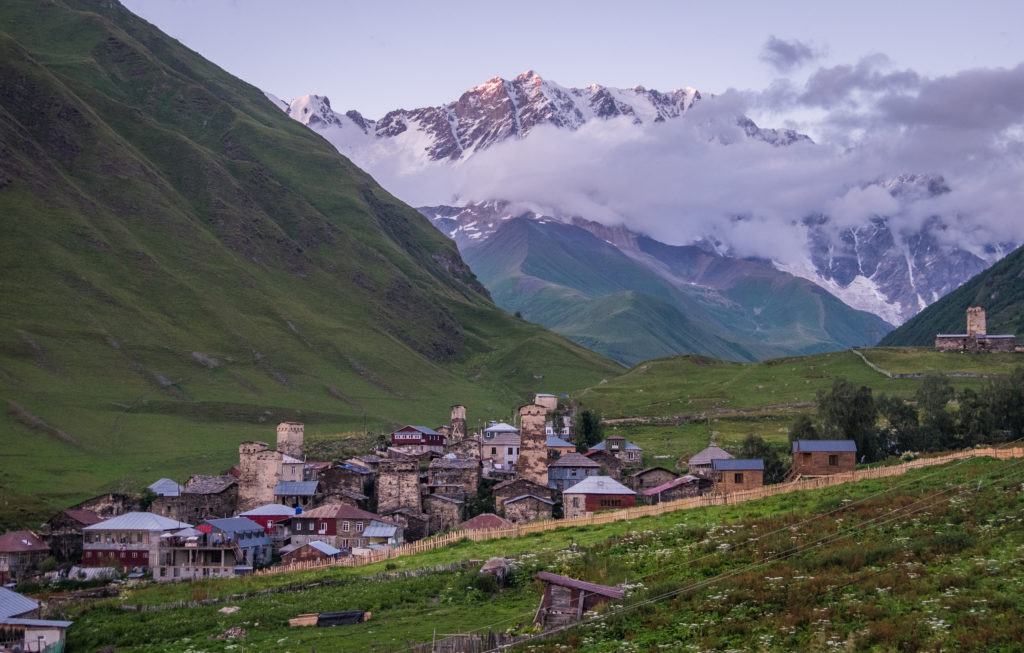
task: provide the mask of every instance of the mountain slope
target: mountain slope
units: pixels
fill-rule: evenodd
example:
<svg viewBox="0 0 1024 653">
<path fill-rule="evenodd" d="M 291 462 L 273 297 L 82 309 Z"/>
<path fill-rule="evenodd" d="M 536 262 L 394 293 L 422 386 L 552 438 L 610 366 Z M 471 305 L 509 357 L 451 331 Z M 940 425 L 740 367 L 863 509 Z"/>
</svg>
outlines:
<svg viewBox="0 0 1024 653">
<path fill-rule="evenodd" d="M 458 243 L 466 260 L 500 305 L 627 365 L 647 359 L 684 353 L 697 353 L 732 360 L 750 360 L 839 349 L 873 343 L 890 328 L 876 316 L 851 309 L 812 282 L 776 270 L 767 262 L 725 257 L 696 246 L 672 247 L 621 228 L 610 228 L 578 218 L 570 223 L 529 212 L 516 215 L 500 202 L 460 207 L 428 207 L 420 210 Z"/>
<path fill-rule="evenodd" d="M 306 420 L 312 438 L 342 431 L 386 428 L 395 421 L 442 420 L 450 403 L 465 402 L 480 420 L 501 411 L 541 385 L 550 390 L 577 388 L 618 372 L 611 362 L 497 309 L 450 242 L 415 211 L 396 200 L 316 134 L 282 114 L 258 90 L 217 68 L 112 2 L 15 0 L 0 5 L 0 213 L 3 217 L 0 290 L 0 395 L 7 410 L 0 420 L 0 522 L 16 511 L 65 504 L 123 481 L 221 470 L 233 461 L 240 440 L 273 438 L 272 425 L 284 417 Z"/>
<path fill-rule="evenodd" d="M 992 334 L 1014 334 L 1024 337 L 1024 247 L 1020 247 L 987 270 L 975 276 L 961 286 L 928 307 L 916 316 L 882 339 L 881 345 L 892 346 L 931 346 L 937 333 L 963 333 L 965 326 L 965 311 L 970 306 L 983 306 L 986 310 L 988 332 Z"/>
</svg>

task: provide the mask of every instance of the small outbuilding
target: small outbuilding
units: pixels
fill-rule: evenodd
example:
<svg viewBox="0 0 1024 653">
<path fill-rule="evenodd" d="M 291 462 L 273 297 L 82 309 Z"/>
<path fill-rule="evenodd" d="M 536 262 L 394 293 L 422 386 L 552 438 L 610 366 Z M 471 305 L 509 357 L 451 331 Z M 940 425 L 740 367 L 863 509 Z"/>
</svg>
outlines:
<svg viewBox="0 0 1024 653">
<path fill-rule="evenodd" d="M 763 459 L 715 459 L 712 464 L 712 476 L 715 483 L 715 491 L 727 493 L 754 489 L 763 486 L 764 464 Z"/>
<path fill-rule="evenodd" d="M 664 484 L 676 479 L 679 475 L 663 467 L 658 466 L 656 467 L 649 467 L 634 473 L 627 477 L 628 485 L 633 489 L 639 492 L 645 489 L 656 487 Z"/>
<path fill-rule="evenodd" d="M 282 563 L 286 565 L 315 560 L 318 561 L 326 561 L 336 558 L 341 555 L 341 550 L 323 541 L 314 540 L 299 544 L 291 544 L 282 548 L 280 552 Z"/>
<path fill-rule="evenodd" d="M 854 471 L 856 464 L 857 445 L 854 440 L 798 440 L 792 442 L 792 475 L 797 476 L 821 476 Z"/>
<path fill-rule="evenodd" d="M 687 474 L 655 487 L 643 489 L 639 492 L 647 504 L 653 504 L 698 496 L 709 491 L 713 484 L 708 477 Z"/>
<path fill-rule="evenodd" d="M 540 604 L 536 613 L 534 623 L 545 629 L 561 626 L 581 620 L 584 614 L 611 600 L 621 600 L 625 595 L 625 591 L 620 588 L 596 584 L 546 572 L 538 572 L 534 577 L 546 585 Z"/>
</svg>

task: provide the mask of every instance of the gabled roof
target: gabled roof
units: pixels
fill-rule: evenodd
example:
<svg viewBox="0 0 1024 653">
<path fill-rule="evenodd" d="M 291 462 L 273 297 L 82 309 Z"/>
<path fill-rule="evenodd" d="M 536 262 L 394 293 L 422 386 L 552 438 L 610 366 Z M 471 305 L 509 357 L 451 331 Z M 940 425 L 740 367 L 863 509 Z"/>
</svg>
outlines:
<svg viewBox="0 0 1024 653">
<path fill-rule="evenodd" d="M 712 460 L 712 469 L 716 471 L 763 471 L 764 467 L 764 463 L 763 459 L 732 459 L 724 460 L 722 459 Z"/>
<path fill-rule="evenodd" d="M 86 527 L 82 530 L 126 530 L 159 531 L 176 530 L 189 527 L 189 524 L 148 512 L 130 512 Z"/>
<path fill-rule="evenodd" d="M 634 478 L 639 477 L 651 472 L 659 470 L 666 472 L 673 475 L 673 476 L 677 476 L 677 474 L 671 470 L 661 466 L 652 466 L 654 467 L 649 467 L 636 472 L 630 475 Z"/>
<path fill-rule="evenodd" d="M 489 437 L 485 437 L 480 443 L 484 446 L 507 445 L 518 446 L 521 444 L 521 435 L 517 432 L 498 432 Z"/>
<path fill-rule="evenodd" d="M 346 519 L 381 520 L 380 516 L 346 504 L 326 504 L 307 511 L 296 517 L 303 518 L 332 519 Z"/>
<path fill-rule="evenodd" d="M 549 498 L 532 494 L 524 494 L 503 501 L 505 505 L 527 499 L 533 499 L 549 505 L 554 505 L 555 502 Z"/>
<path fill-rule="evenodd" d="M 435 436 L 440 435 L 434 430 L 428 427 L 423 426 L 419 425 L 407 425 L 400 428 L 393 432 L 406 431 L 414 430 L 422 434 L 427 435 L 431 435 Z"/>
<path fill-rule="evenodd" d="M 183 488 L 177 482 L 167 478 L 161 478 L 148 486 L 148 489 L 158 496 L 179 496 Z"/>
<path fill-rule="evenodd" d="M 803 453 L 808 452 L 851 452 L 856 453 L 857 449 L 855 440 L 803 440 L 799 439 L 792 442 L 792 452 L 795 453 L 799 452 Z"/>
<path fill-rule="evenodd" d="M 508 528 L 512 526 L 511 522 L 493 513 L 483 513 L 472 518 L 460 524 L 459 528 L 467 530 L 480 530 Z"/>
<path fill-rule="evenodd" d="M 11 531 L 0 535 L 0 552 L 23 553 L 38 551 L 49 551 L 49 547 L 41 538 L 31 531 L 27 530 L 20 530 L 18 531 Z"/>
<path fill-rule="evenodd" d="M 618 439 L 622 439 L 624 443 L 624 450 L 642 450 L 640 447 L 629 441 L 622 438 L 616 438 Z M 600 451 L 604 451 L 606 446 L 606 440 L 598 443 L 588 450 L 593 452 Z"/>
<path fill-rule="evenodd" d="M 382 537 L 386 538 L 393 537 L 397 534 L 397 526 L 377 521 L 374 521 L 363 530 L 362 535 L 364 537 Z"/>
<path fill-rule="evenodd" d="M 671 480 L 658 486 L 642 490 L 641 494 L 645 496 L 654 496 L 666 491 L 682 485 L 699 482 L 699 478 L 689 474 Z"/>
<path fill-rule="evenodd" d="M 181 492 L 191 494 L 218 494 L 233 485 L 237 483 L 236 479 L 230 475 L 206 476 L 208 475 L 192 475 Z"/>
<path fill-rule="evenodd" d="M 561 467 L 600 468 L 600 464 L 579 453 L 573 452 L 564 454 L 557 459 L 548 463 L 548 467 Z"/>
<path fill-rule="evenodd" d="M 0 620 L 0 624 L 4 625 L 21 626 L 32 628 L 41 628 L 64 629 L 70 628 L 73 623 L 72 621 L 62 620 L 29 619 L 11 618 L 4 618 Z"/>
<path fill-rule="evenodd" d="M 0 586 L 0 618 L 6 619 L 15 617 L 38 609 L 39 603 L 34 600 L 6 588 Z"/>
<path fill-rule="evenodd" d="M 282 454 L 281 462 L 285 464 L 304 464 L 304 461 L 300 459 L 287 454 Z"/>
<path fill-rule="evenodd" d="M 541 493 L 546 494 L 547 490 L 546 486 L 534 482 L 529 479 L 520 477 L 521 478 L 515 478 L 500 482 L 493 487 L 494 492 L 495 491 L 517 484 L 522 484 L 539 489 Z"/>
<path fill-rule="evenodd" d="M 63 511 L 65 515 L 83 525 L 89 525 L 99 523 L 103 519 L 96 513 L 89 510 L 77 508 L 71 508 Z"/>
<path fill-rule="evenodd" d="M 546 438 L 546 447 L 551 448 L 574 448 L 575 445 L 555 435 L 548 435 Z"/>
<path fill-rule="evenodd" d="M 620 588 L 601 585 L 575 579 L 542 571 L 536 574 L 535 578 L 547 583 L 570 588 L 584 591 L 592 594 L 596 594 L 614 599 L 622 599 L 625 595 L 625 591 Z"/>
<path fill-rule="evenodd" d="M 279 481 L 276 485 L 274 491 L 274 496 L 313 496 L 317 491 L 318 481 Z"/>
<path fill-rule="evenodd" d="M 519 432 L 517 428 L 509 424 L 502 422 L 495 422 L 484 429 L 484 434 L 490 433 L 494 434 L 501 433 L 517 433 Z"/>
<path fill-rule="evenodd" d="M 261 516 L 291 516 L 295 514 L 295 509 L 281 504 L 271 503 L 257 507 L 245 512 L 240 513 L 240 516 L 246 517 Z"/>
<path fill-rule="evenodd" d="M 221 531 L 231 534 L 242 532 L 252 532 L 259 531 L 261 535 L 264 531 L 260 526 L 251 520 L 244 517 L 233 517 L 229 518 L 209 519 L 204 522 Z"/>
<path fill-rule="evenodd" d="M 564 494 L 597 494 L 620 495 L 635 495 L 635 492 L 612 478 L 607 476 L 591 476 L 582 480 L 568 489 L 564 490 Z"/>
<path fill-rule="evenodd" d="M 706 466 L 711 465 L 712 461 L 718 459 L 731 459 L 735 457 L 731 454 L 718 446 L 712 444 L 701 451 L 693 455 L 688 461 L 688 465 L 695 465 Z"/>
<path fill-rule="evenodd" d="M 307 545 L 313 548 L 328 556 L 335 556 L 341 553 L 340 549 L 332 546 L 325 542 L 317 540 L 310 541 Z"/>
</svg>

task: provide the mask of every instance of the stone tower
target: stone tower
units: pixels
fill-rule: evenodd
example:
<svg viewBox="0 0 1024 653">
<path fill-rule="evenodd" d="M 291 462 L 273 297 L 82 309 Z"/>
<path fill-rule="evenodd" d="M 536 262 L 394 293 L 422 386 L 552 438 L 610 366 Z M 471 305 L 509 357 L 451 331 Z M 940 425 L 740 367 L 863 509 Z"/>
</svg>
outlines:
<svg viewBox="0 0 1024 653">
<path fill-rule="evenodd" d="M 239 448 L 238 507 L 240 511 L 245 511 L 274 501 L 274 489 L 279 478 L 282 454 L 269 448 L 269 444 L 262 442 L 243 442 Z"/>
<path fill-rule="evenodd" d="M 517 475 L 545 487 L 548 483 L 547 454 L 545 427 L 547 411 L 544 405 L 528 404 L 519 408 L 521 440 L 519 454 L 516 464 Z"/>
<path fill-rule="evenodd" d="M 304 443 L 304 424 L 299 422 L 282 422 L 277 427 L 277 450 L 286 455 L 299 459 L 303 459 Z"/>
<path fill-rule="evenodd" d="M 378 500 L 377 513 L 384 514 L 405 508 L 410 509 L 418 513 L 422 513 L 422 507 L 419 483 L 418 463 L 415 459 L 390 458 L 381 461 L 378 468 L 377 487 L 377 496 Z"/>
<path fill-rule="evenodd" d="M 967 308 L 967 327 L 966 331 L 968 336 L 981 336 L 986 335 L 987 331 L 985 310 L 981 307 L 975 306 Z"/>
<path fill-rule="evenodd" d="M 451 407 L 450 430 L 448 437 L 452 443 L 460 441 L 466 437 L 466 410 L 465 406 L 459 405 L 454 405 Z"/>
</svg>

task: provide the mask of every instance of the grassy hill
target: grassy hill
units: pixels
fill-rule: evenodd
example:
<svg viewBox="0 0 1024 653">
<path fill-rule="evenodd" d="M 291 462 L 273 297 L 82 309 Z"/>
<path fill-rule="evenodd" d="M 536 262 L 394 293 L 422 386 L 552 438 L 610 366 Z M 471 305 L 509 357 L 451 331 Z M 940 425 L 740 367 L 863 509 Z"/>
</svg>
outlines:
<svg viewBox="0 0 1024 653">
<path fill-rule="evenodd" d="M 496 308 L 456 251 L 423 217 L 391 196 L 314 133 L 281 113 L 259 90 L 229 75 L 113 2 L 11 0 L 0 5 L 0 243 L 0 402 L 0 523 L 17 522 L 121 484 L 147 483 L 157 477 L 219 471 L 232 463 L 241 440 L 273 438 L 273 424 L 284 418 L 305 420 L 312 440 L 391 426 L 399 421 L 440 422 L 455 401 L 470 406 L 470 420 L 500 414 L 535 390 L 562 391 L 593 384 L 620 371 L 612 362 Z"/>
<path fill-rule="evenodd" d="M 758 360 L 781 356 L 806 354 L 872 344 L 891 328 L 876 316 L 850 308 L 815 284 L 776 270 L 764 262 L 720 257 L 695 247 L 674 247 L 637 235 L 633 247 L 622 250 L 577 224 L 520 217 L 504 220 L 495 233 L 478 244 L 463 245 L 464 257 L 499 304 L 624 364 L 683 353 L 694 353 L 730 360 Z"/>
<path fill-rule="evenodd" d="M 1013 334 L 1024 337 L 1024 247 L 1021 247 L 928 307 L 901 326 L 884 337 L 880 344 L 884 346 L 903 346 L 908 345 L 931 346 L 937 333 L 963 333 L 965 329 L 965 311 L 970 306 L 981 306 L 986 309 L 988 333 Z"/>
<path fill-rule="evenodd" d="M 1014 650 L 1020 640 L 1020 547 L 1024 545 L 1019 486 L 1024 475 L 1019 462 L 979 459 L 909 472 L 906 476 L 785 495 L 754 502 L 692 510 L 586 528 L 557 530 L 524 538 L 471 542 L 396 560 L 397 572 L 476 559 L 462 571 L 427 572 L 412 578 L 378 578 L 384 566 L 151 586 L 128 591 L 124 598 L 103 600 L 75 618 L 68 645 L 86 650 L 109 644 L 124 652 L 176 651 L 198 646 L 207 651 L 262 650 L 398 651 L 441 634 L 487 629 L 528 632 L 543 588 L 531 578 L 540 569 L 608 585 L 629 582 L 631 590 L 621 604 L 637 608 L 521 650 L 565 651 L 746 650 Z M 286 620 L 302 612 L 338 609 L 370 610 L 374 617 L 365 624 L 335 628 L 288 628 Z M 479 561 L 497 555 L 515 559 L 510 587 L 496 591 L 474 581 Z M 119 609 L 125 604 L 156 605 L 233 595 L 229 603 L 138 613 Z M 246 630 L 245 640 L 235 642 L 210 639 L 236 625 Z M 229 616 L 217 612 L 226 604 L 241 608 Z M 275 594 L 251 594 L 273 587 Z"/>
</svg>

